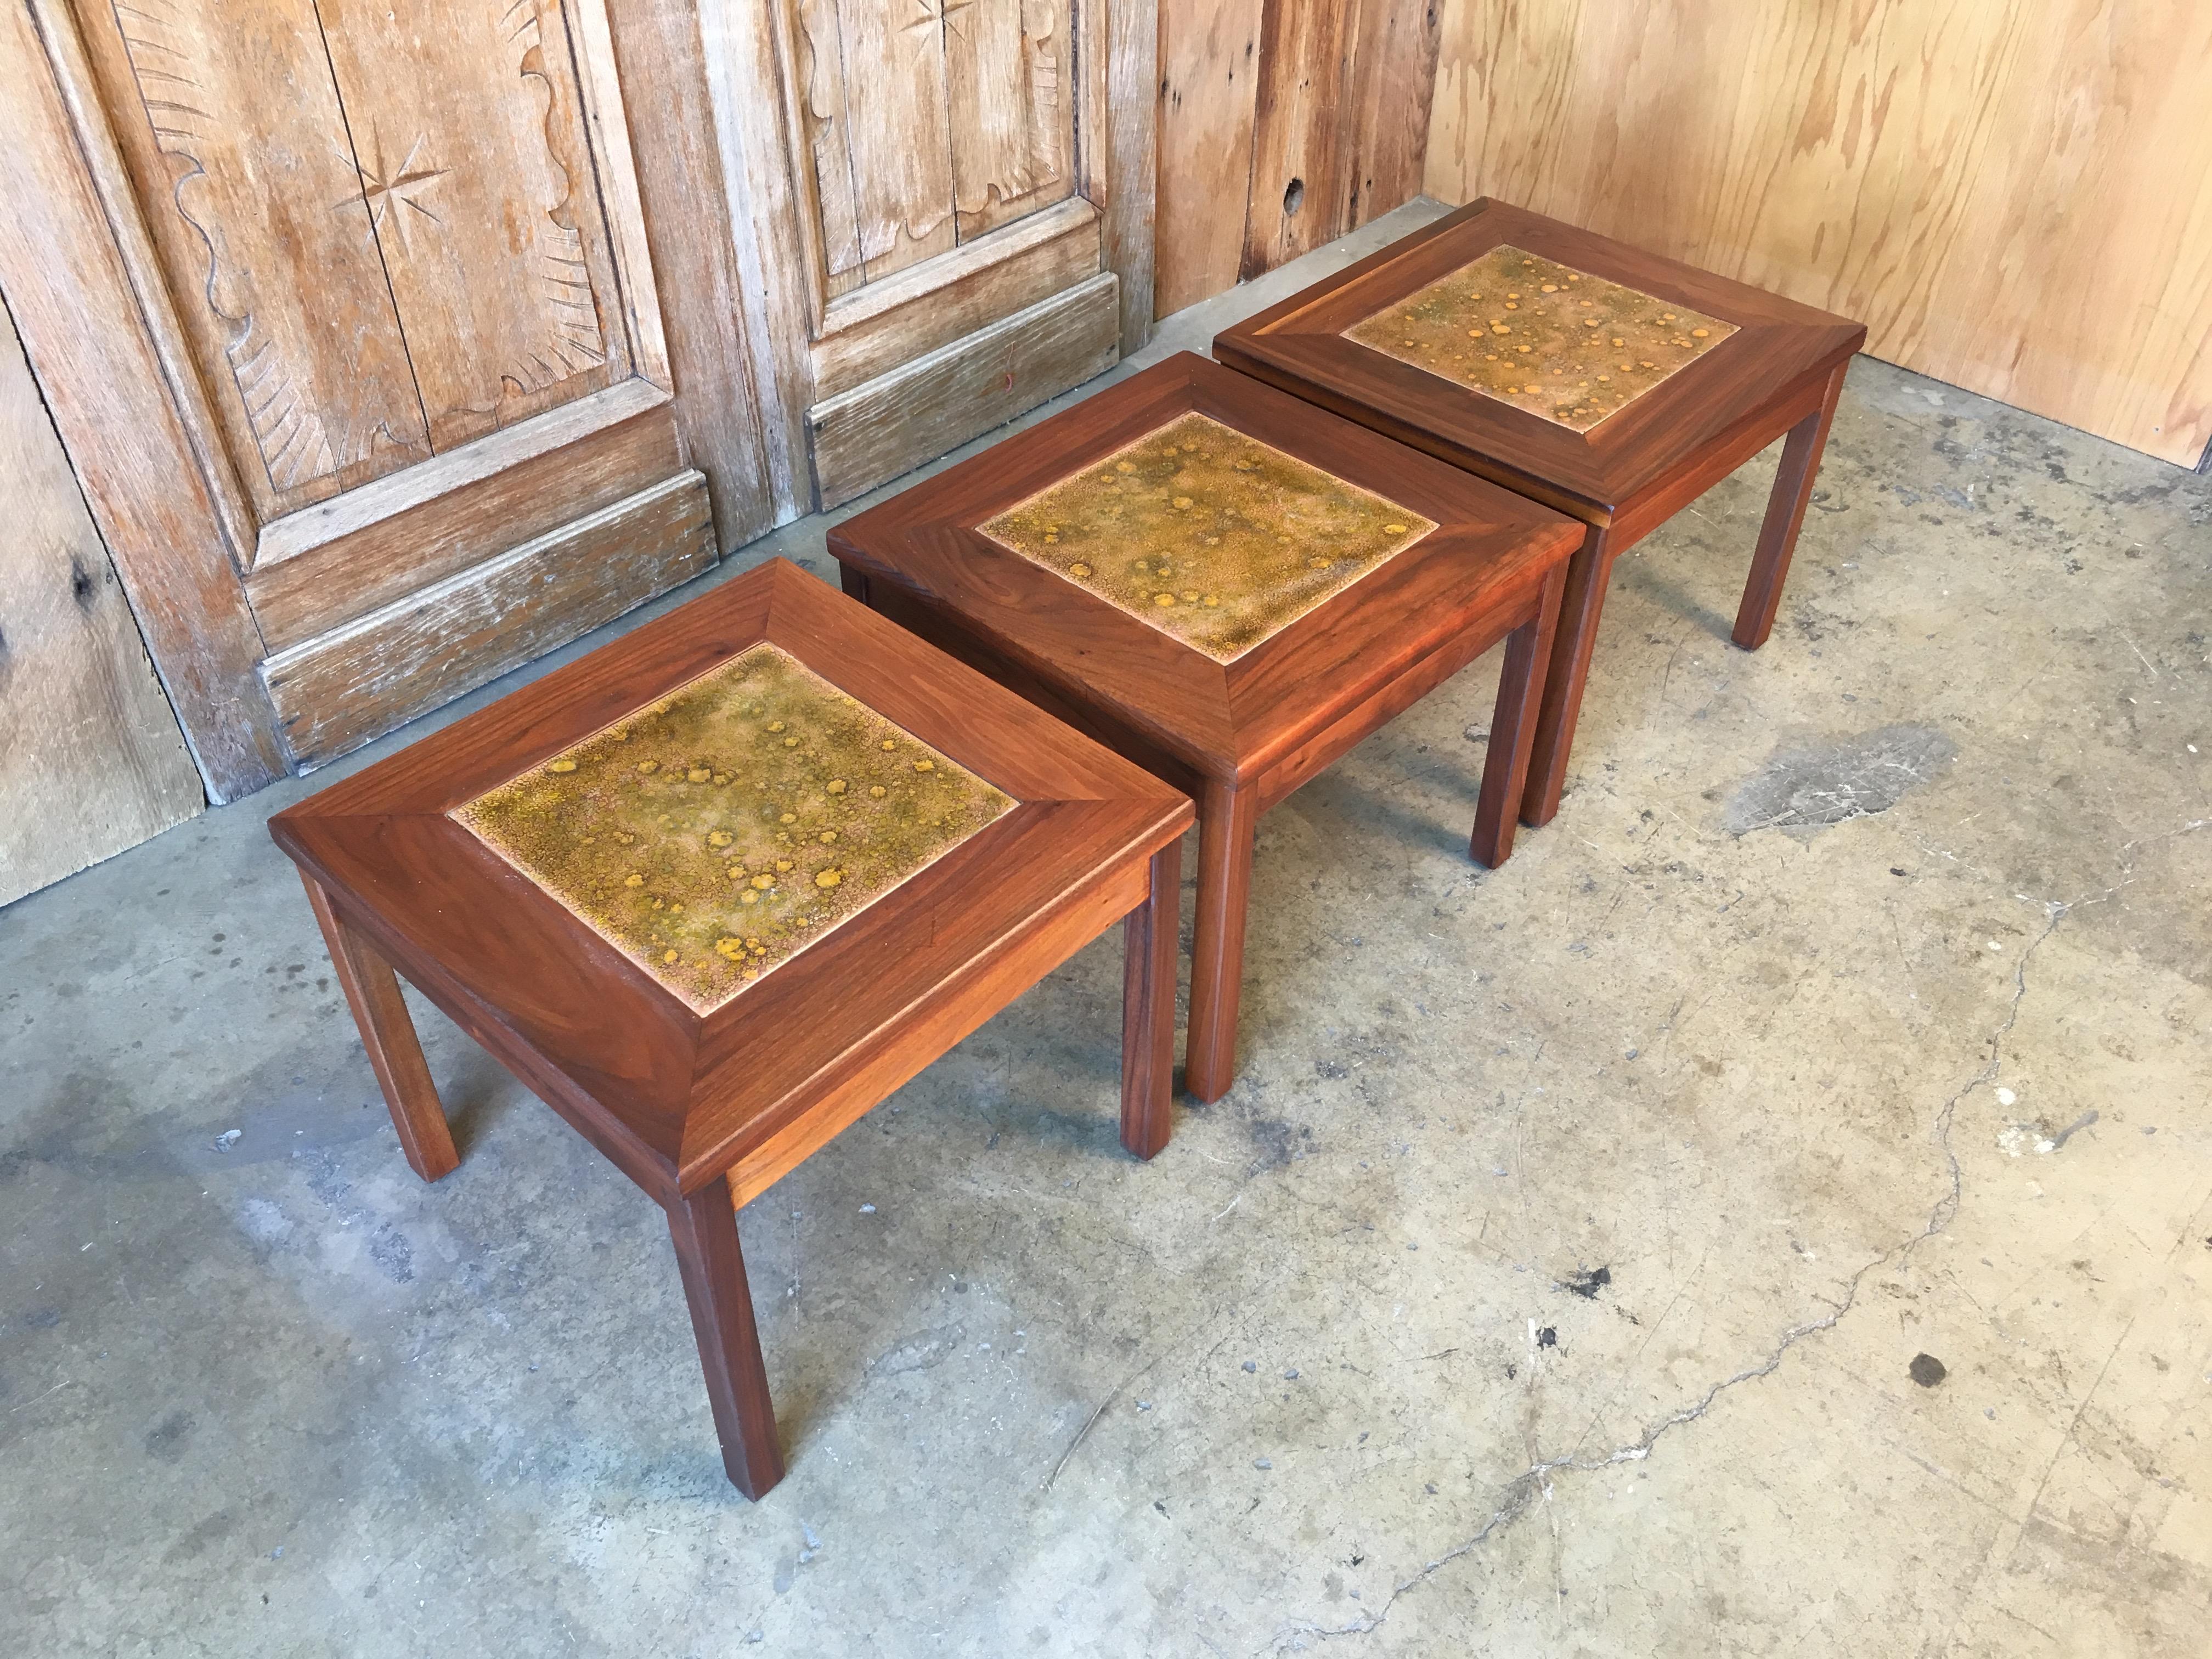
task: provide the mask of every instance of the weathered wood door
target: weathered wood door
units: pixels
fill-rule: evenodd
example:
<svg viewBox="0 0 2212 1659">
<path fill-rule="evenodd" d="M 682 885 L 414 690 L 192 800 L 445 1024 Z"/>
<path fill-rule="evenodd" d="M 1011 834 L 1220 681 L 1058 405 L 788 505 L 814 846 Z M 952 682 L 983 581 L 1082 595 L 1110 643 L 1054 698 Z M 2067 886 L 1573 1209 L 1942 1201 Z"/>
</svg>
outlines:
<svg viewBox="0 0 2212 1659">
<path fill-rule="evenodd" d="M 259 638 L 259 676 L 295 763 L 315 765 L 696 573 L 716 552 L 703 480 L 690 465 L 671 410 L 672 383 L 604 0 L 82 0 L 29 3 Z"/>
<path fill-rule="evenodd" d="M 141 842 L 203 810 L 201 787 L 59 441 L 40 398 L 4 303 L 0 305 L 0 497 L 8 506 L 0 526 L 0 906 Z"/>
<path fill-rule="evenodd" d="M 720 85 L 726 142 L 748 192 L 738 206 L 739 234 L 755 236 L 764 296 L 758 382 L 776 387 L 788 413 L 792 504 L 836 506 L 1101 371 L 1150 334 L 1156 9 L 1154 0 L 765 0 L 756 18 L 732 15 Z"/>
</svg>

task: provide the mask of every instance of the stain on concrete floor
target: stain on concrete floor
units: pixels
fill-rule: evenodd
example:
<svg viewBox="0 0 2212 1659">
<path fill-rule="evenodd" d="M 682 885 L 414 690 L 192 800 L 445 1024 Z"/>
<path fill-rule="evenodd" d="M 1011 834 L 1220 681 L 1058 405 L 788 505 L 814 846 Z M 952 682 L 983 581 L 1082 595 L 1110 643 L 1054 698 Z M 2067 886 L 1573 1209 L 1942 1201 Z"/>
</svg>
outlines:
<svg viewBox="0 0 2212 1659">
<path fill-rule="evenodd" d="M 1811 834 L 1850 819 L 1888 811 L 1910 790 L 1930 781 L 1956 755 L 1957 746 L 1945 733 L 1929 726 L 1908 723 L 1887 726 L 1868 734 L 1784 746 L 1737 790 L 1723 817 L 1723 828 L 1735 836 L 1769 828 Z"/>
<path fill-rule="evenodd" d="M 465 1162 L 434 1188 L 405 1170 L 293 880 L 262 827 L 302 786 L 273 788 L 0 913 L 0 1650 L 49 1655 L 809 1654 L 2197 1656 L 2212 1591 L 2212 916 L 2210 482 L 1871 362 L 1855 364 L 1774 640 L 1749 656 L 1725 639 L 1773 457 L 1714 489 L 1619 564 L 1565 806 L 1496 873 L 1465 862 L 1495 664 L 1476 665 L 1266 818 L 1256 861 L 1244 1077 L 1145 1167 L 1115 1144 L 1118 944 L 1103 939 L 749 1208 L 741 1223 L 792 1474 L 757 1507 L 724 1484 L 665 1229 L 652 1206 L 441 1019 L 422 1020 Z M 1187 344 L 1424 216 L 1412 209 L 1176 324 L 1157 349 Z M 1881 809 L 1832 811 L 1839 779 L 1863 810 L 1907 729 L 1955 745 Z M 1746 781 L 1771 775 L 1789 834 L 1735 830 Z M 819 520 L 771 538 L 825 574 Z M 2011 1155 L 2000 1136 L 2018 1125 L 2063 1146 Z"/>
</svg>

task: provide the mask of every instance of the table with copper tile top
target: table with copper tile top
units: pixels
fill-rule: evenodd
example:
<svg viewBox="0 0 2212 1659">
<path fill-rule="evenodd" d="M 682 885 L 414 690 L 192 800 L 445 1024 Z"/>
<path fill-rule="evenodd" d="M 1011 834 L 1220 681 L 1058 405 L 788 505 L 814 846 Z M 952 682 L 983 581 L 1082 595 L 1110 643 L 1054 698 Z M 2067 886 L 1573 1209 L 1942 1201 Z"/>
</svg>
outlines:
<svg viewBox="0 0 2212 1659">
<path fill-rule="evenodd" d="M 1508 643 L 1471 839 L 1474 857 L 1494 866 L 1510 850 L 1565 565 L 1581 536 L 1573 521 L 1188 352 L 1170 358 L 842 523 L 829 537 L 849 592 L 1200 799 L 1200 869 L 1185 1085 L 1200 1100 L 1215 1100 L 1232 1082 L 1251 859 L 1258 815 L 1494 644 Z"/>
<path fill-rule="evenodd" d="M 458 1154 L 394 975 L 403 975 L 665 1209 L 730 1480 L 756 1498 L 781 1477 L 782 1465 L 739 1243 L 737 1210 L 1116 921 L 1125 927 L 1121 1136 L 1140 1158 L 1161 1150 L 1170 1126 L 1180 845 L 1194 809 L 1174 788 L 786 562 L 775 560 L 278 815 L 270 833 L 297 864 L 410 1164 L 427 1181 L 457 1168 Z"/>
<path fill-rule="evenodd" d="M 1778 438 L 1787 440 L 1732 634 L 1739 647 L 1755 650 L 1768 638 L 1849 361 L 1865 339 L 1863 325 L 1499 202 L 1479 200 L 1228 330 L 1213 342 L 1218 361 L 1580 520 L 1588 528 L 1569 574 L 1521 813 L 1523 823 L 1541 825 L 1557 811 L 1607 584 L 1618 555 Z"/>
</svg>

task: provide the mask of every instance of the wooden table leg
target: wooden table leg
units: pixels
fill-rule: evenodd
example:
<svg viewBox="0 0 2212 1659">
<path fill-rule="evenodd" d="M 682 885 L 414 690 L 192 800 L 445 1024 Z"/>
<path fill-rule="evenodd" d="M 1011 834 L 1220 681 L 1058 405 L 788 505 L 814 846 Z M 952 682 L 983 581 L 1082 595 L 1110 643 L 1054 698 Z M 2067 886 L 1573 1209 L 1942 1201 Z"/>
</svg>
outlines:
<svg viewBox="0 0 2212 1659">
<path fill-rule="evenodd" d="M 870 603 L 870 578 L 866 573 L 855 566 L 841 562 L 839 565 L 841 585 L 843 593 L 865 605 Z"/>
<path fill-rule="evenodd" d="M 738 1236 L 734 1200 L 726 1177 L 720 1177 L 668 1208 L 668 1218 L 728 1479 L 750 1499 L 757 1500 L 781 1480 L 784 1469 Z"/>
<path fill-rule="evenodd" d="M 1592 526 L 1568 565 L 1548 667 L 1546 673 L 1519 818 L 1531 827 L 1540 827 L 1556 816 L 1565 784 L 1566 769 L 1613 562 L 1607 527 Z"/>
<path fill-rule="evenodd" d="M 1849 366 L 1848 360 L 1832 371 L 1820 407 L 1790 429 L 1733 633 L 1734 642 L 1748 651 L 1759 648 L 1770 636 L 1798 535 Z"/>
<path fill-rule="evenodd" d="M 1537 599 L 1534 613 L 1508 636 L 1470 847 L 1472 858 L 1492 869 L 1504 862 L 1512 850 L 1520 803 L 1523 799 L 1546 675 L 1551 657 L 1566 573 L 1555 566 Z"/>
<path fill-rule="evenodd" d="M 459 1166 L 459 1155 L 393 969 L 356 930 L 343 922 L 321 884 L 302 871 L 301 878 L 340 983 L 355 1017 L 364 1047 L 380 1086 L 408 1163 L 422 1179 L 434 1182 Z"/>
<path fill-rule="evenodd" d="M 1186 1086 L 1196 1099 L 1209 1103 L 1218 1098 L 1233 1082 L 1243 950 L 1258 804 L 1256 787 L 1233 787 L 1210 779 L 1205 782 L 1201 805 L 1196 922 L 1185 1075 Z"/>
<path fill-rule="evenodd" d="M 1149 1160 L 1167 1146 L 1171 1133 L 1174 1018 L 1178 948 L 1182 842 L 1179 836 L 1151 859 L 1149 898 L 1124 918 L 1125 965 L 1121 1079 L 1121 1142 L 1135 1156 Z"/>
</svg>

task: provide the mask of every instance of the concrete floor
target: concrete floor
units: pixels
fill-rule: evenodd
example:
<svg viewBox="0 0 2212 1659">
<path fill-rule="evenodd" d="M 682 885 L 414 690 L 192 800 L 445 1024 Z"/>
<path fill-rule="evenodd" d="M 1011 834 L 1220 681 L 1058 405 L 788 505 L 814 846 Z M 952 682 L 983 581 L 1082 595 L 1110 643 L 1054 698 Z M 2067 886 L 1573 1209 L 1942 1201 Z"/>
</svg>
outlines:
<svg viewBox="0 0 2212 1659">
<path fill-rule="evenodd" d="M 434 1012 L 420 1018 L 468 1161 L 434 1188 L 407 1172 L 298 889 L 262 820 L 329 776 L 266 791 L 0 912 L 0 1644 L 7 1655 L 855 1654 L 2201 1655 L 2212 1647 L 2212 482 L 1868 360 L 1854 367 L 1773 642 L 1753 657 L 1725 639 L 1774 459 L 1750 465 L 1621 562 L 1564 811 L 1495 874 L 1465 861 L 1495 659 L 1469 669 L 1262 823 L 1240 1084 L 1141 1167 L 1114 1139 L 1119 939 L 1103 939 L 748 1210 L 742 1221 L 791 1474 L 758 1507 L 724 1484 L 667 1236 L 651 1205 Z M 1175 319 L 1154 353 L 1183 344 L 1436 211 L 1419 204 L 1291 269 Z M 730 562 L 784 550 L 826 572 L 817 520 Z"/>
</svg>

